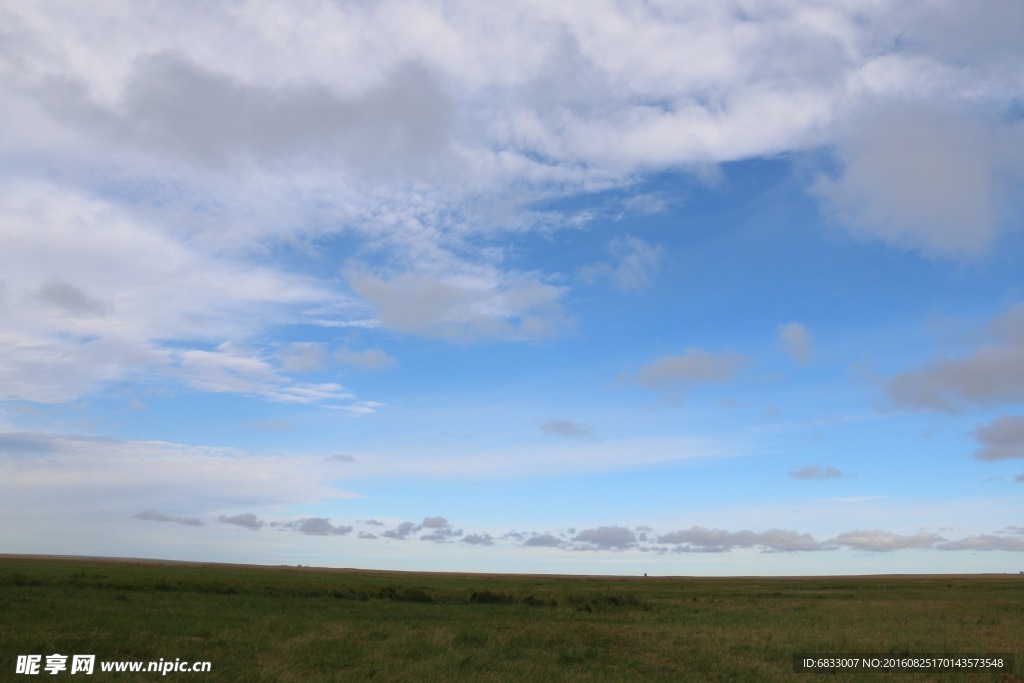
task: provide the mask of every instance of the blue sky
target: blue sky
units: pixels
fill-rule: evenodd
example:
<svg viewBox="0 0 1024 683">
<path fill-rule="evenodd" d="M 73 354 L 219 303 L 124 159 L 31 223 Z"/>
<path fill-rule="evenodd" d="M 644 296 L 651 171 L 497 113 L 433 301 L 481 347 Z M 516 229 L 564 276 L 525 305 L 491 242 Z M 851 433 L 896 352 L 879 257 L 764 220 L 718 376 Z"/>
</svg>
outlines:
<svg viewBox="0 0 1024 683">
<path fill-rule="evenodd" d="M 396 569 L 559 573 L 740 575 L 1019 571 L 1024 565 L 1024 230 L 1023 11 L 1018 3 L 689 3 L 309 2 L 282 5 L 246 2 L 151 6 L 114 2 L 0 6 L 0 401 L 0 551 Z"/>
</svg>

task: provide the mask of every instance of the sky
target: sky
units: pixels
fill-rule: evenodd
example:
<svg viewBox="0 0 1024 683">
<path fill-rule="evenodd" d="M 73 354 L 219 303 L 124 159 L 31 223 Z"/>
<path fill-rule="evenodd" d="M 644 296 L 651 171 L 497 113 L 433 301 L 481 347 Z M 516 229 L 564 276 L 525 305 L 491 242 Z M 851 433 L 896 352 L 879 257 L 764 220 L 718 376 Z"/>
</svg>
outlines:
<svg viewBox="0 0 1024 683">
<path fill-rule="evenodd" d="M 1024 7 L 1018 0 L 900 2 L 700 1 L 435 2 L 425 1 L 0 2 L 0 552 L 435 571 L 650 575 L 788 575 L 1013 572 L 1024 569 Z"/>
</svg>

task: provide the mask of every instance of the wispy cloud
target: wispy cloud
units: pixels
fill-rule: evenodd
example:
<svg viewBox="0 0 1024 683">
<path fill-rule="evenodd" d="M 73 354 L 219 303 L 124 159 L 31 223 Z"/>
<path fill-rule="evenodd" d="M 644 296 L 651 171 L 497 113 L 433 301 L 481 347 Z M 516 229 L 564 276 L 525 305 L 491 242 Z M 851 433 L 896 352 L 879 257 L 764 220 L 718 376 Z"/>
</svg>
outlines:
<svg viewBox="0 0 1024 683">
<path fill-rule="evenodd" d="M 538 427 L 544 434 L 558 436 L 576 438 L 591 439 L 596 438 L 593 429 L 587 425 L 569 420 L 557 419 L 538 422 Z"/>
<path fill-rule="evenodd" d="M 799 322 L 791 322 L 779 327 L 779 342 L 791 357 L 800 365 L 809 365 L 813 359 L 815 354 L 813 342 L 809 330 Z"/>
<path fill-rule="evenodd" d="M 796 469 L 790 471 L 790 476 L 796 479 L 803 480 L 830 479 L 840 478 L 844 476 L 842 472 L 836 468 L 830 466 L 826 467 L 816 464 L 810 464 L 803 467 Z"/>
<path fill-rule="evenodd" d="M 148 510 L 132 515 L 137 520 L 165 522 L 197 527 L 205 525 L 200 518 L 192 517 L 174 516 L 161 513 L 152 510 Z"/>
<path fill-rule="evenodd" d="M 661 266 L 664 255 L 664 249 L 631 235 L 611 240 L 607 248 L 612 260 L 589 265 L 579 269 L 578 274 L 581 279 L 589 283 L 606 282 L 616 289 L 623 291 L 635 291 L 649 287 Z"/>
<path fill-rule="evenodd" d="M 728 352 L 716 353 L 697 348 L 688 348 L 682 354 L 660 357 L 651 363 L 642 367 L 633 374 L 633 378 L 642 385 L 652 389 L 665 390 L 679 390 L 698 385 L 710 383 L 721 383 L 731 381 L 743 367 L 750 363 L 750 359 L 736 352 Z"/>
</svg>

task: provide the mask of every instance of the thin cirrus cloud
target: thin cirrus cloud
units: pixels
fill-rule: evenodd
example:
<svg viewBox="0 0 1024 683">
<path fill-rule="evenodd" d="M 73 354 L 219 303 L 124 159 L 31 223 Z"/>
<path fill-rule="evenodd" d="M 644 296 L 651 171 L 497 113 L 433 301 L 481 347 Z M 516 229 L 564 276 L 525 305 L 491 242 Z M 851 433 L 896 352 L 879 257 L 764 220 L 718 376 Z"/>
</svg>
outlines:
<svg viewBox="0 0 1024 683">
<path fill-rule="evenodd" d="M 799 480 L 811 480 L 834 479 L 841 478 L 845 475 L 837 468 L 829 466 L 825 467 L 817 464 L 810 464 L 803 467 L 794 469 L 790 471 L 790 476 Z"/>
<path fill-rule="evenodd" d="M 560 419 L 554 419 L 537 423 L 538 427 L 542 433 L 547 435 L 587 439 L 592 439 L 596 436 L 592 428 L 588 425 L 568 420 Z"/>
<path fill-rule="evenodd" d="M 233 507 L 304 505 L 357 495 L 327 484 L 331 471 L 318 460 L 310 457 L 256 455 L 229 448 L 197 447 L 158 441 L 126 441 L 109 438 L 25 432 L 0 434 L 0 495 L 10 504 L 38 505 L 43 502 L 53 510 L 107 509 L 115 511 L 145 508 L 150 510 L 187 508 L 198 512 Z M 225 490 L 224 481 L 232 481 L 232 486 Z"/>
<path fill-rule="evenodd" d="M 697 348 L 688 348 L 682 354 L 659 357 L 651 363 L 638 369 L 632 376 L 635 381 L 648 388 L 667 391 L 680 390 L 703 384 L 728 382 L 734 378 L 740 370 L 751 362 L 749 358 L 736 352 L 728 352 L 716 353 Z"/>
<path fill-rule="evenodd" d="M 791 322 L 780 326 L 778 333 L 780 344 L 798 365 L 807 365 L 811 363 L 815 354 L 814 345 L 809 331 L 803 324 L 796 322 Z"/>
<path fill-rule="evenodd" d="M 607 248 L 612 261 L 601 262 L 582 267 L 578 271 L 578 276 L 587 283 L 605 282 L 615 289 L 623 291 L 635 291 L 647 288 L 651 285 L 661 267 L 665 252 L 663 248 L 631 235 L 611 240 Z"/>
<path fill-rule="evenodd" d="M 370 348 L 359 351 L 344 348 L 334 352 L 334 358 L 344 364 L 365 370 L 381 370 L 392 369 L 398 366 L 398 360 L 378 348 Z"/>
</svg>

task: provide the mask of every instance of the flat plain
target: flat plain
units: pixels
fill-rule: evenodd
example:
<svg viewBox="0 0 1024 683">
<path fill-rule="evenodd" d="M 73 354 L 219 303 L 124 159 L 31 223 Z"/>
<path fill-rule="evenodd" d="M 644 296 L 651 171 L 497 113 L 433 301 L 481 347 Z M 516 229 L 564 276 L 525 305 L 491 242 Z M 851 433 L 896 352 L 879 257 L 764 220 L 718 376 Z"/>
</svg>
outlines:
<svg viewBox="0 0 1024 683">
<path fill-rule="evenodd" d="M 439 681 L 881 681 L 1024 681 L 1024 575 L 717 578 L 444 574 L 0 555 L 0 680 L 184 680 L 262 682 L 378 680 Z M 913 656 L 927 654 L 1012 654 L 1015 670 L 795 672 L 794 657 L 797 653 Z M 211 661 L 211 673 L 55 675 L 14 675 L 18 654 L 95 654 L 99 660 Z"/>
</svg>

